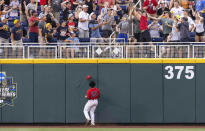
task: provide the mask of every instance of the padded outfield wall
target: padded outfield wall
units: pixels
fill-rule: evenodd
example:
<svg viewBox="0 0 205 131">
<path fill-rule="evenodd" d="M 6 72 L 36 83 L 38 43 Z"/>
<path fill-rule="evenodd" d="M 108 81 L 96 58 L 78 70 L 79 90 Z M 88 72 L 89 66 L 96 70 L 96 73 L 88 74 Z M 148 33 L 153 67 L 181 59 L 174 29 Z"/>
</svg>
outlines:
<svg viewBox="0 0 205 131">
<path fill-rule="evenodd" d="M 205 59 L 118 59 L 113 59 L 107 60 L 103 59 L 79 60 L 64 60 L 0 60 L 1 73 L 5 73 L 5 77 L 0 76 L 1 88 L 3 88 L 3 80 L 8 77 L 12 79 L 11 85 L 16 85 L 16 98 L 12 99 L 12 103 L 3 103 L 7 100 L 3 94 L 6 92 L 1 91 L 2 94 L 0 98 L 1 105 L 0 110 L 0 123 L 81 123 L 86 122 L 82 111 L 87 100 L 84 97 L 88 88 L 88 82 L 85 78 L 89 74 L 96 80 L 97 86 L 100 90 L 102 94 L 99 100 L 99 105 L 96 111 L 96 122 L 99 123 L 205 123 Z"/>
</svg>

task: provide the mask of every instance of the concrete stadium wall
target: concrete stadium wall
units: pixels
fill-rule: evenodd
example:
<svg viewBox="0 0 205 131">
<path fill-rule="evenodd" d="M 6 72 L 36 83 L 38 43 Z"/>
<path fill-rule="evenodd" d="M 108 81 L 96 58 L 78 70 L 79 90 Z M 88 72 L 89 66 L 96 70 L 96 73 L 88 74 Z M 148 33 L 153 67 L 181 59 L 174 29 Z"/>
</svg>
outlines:
<svg viewBox="0 0 205 131">
<path fill-rule="evenodd" d="M 0 60 L 0 64 L 1 72 L 6 72 L 7 77 L 13 77 L 13 82 L 17 83 L 17 97 L 14 101 L 13 106 L 5 105 L 0 107 L 0 123 L 81 123 L 86 122 L 82 111 L 87 100 L 84 97 L 88 88 L 88 82 L 85 78 L 89 74 L 96 80 L 97 86 L 101 91 L 102 94 L 99 100 L 99 105 L 96 111 L 96 122 L 99 123 L 205 123 L 205 106 L 204 102 L 205 96 L 205 60 L 187 59 L 179 59 L 175 60 L 161 59 L 158 60 L 148 59 L 134 60 Z"/>
</svg>

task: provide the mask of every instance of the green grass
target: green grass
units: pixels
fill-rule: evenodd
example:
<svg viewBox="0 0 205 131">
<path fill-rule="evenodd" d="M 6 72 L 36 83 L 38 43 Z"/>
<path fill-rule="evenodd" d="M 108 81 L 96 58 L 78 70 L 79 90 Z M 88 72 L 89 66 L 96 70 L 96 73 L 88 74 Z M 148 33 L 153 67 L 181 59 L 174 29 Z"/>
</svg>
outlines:
<svg viewBox="0 0 205 131">
<path fill-rule="evenodd" d="M 170 129 L 166 128 L 0 128 L 0 131 L 205 131 L 205 127 L 204 129 L 202 128 L 168 128 Z"/>
</svg>

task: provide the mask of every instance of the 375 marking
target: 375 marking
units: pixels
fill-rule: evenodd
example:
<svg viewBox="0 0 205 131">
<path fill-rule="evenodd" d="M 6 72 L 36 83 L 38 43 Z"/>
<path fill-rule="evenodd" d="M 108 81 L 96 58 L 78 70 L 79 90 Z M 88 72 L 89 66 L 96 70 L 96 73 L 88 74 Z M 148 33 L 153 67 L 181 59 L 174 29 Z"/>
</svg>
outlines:
<svg viewBox="0 0 205 131">
<path fill-rule="evenodd" d="M 184 75 L 186 79 L 191 80 L 189 79 L 193 79 L 195 74 L 194 73 L 194 66 L 165 66 L 165 70 L 166 70 L 168 74 L 166 75 L 164 75 L 166 79 L 173 79 L 176 75 L 176 79 L 181 79 L 182 74 L 184 73 L 181 73 L 185 70 L 185 74 Z M 177 74 L 174 74 L 174 71 L 176 70 L 178 71 Z"/>
</svg>

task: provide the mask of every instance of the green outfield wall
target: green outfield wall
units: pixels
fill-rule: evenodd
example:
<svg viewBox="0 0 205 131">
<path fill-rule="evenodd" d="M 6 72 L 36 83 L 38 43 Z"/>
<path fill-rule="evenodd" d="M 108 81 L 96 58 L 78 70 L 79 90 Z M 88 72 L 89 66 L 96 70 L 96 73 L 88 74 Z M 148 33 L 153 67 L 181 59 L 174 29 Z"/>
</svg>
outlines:
<svg viewBox="0 0 205 131">
<path fill-rule="evenodd" d="M 103 59 L 77 60 L 42 60 L 0 60 L 0 67 L 1 71 L 0 78 L 0 123 L 81 123 L 85 122 L 83 110 L 86 101 L 85 97 L 89 82 L 85 79 L 88 74 L 97 82 L 97 86 L 101 92 L 101 96 L 99 100 L 99 105 L 96 111 L 96 123 L 205 123 L 205 59 L 117 59 L 107 60 Z M 10 97 L 12 90 L 15 95 Z M 5 79 L 8 82 L 5 84 Z"/>
</svg>

